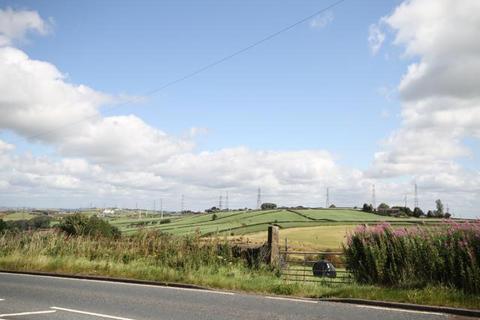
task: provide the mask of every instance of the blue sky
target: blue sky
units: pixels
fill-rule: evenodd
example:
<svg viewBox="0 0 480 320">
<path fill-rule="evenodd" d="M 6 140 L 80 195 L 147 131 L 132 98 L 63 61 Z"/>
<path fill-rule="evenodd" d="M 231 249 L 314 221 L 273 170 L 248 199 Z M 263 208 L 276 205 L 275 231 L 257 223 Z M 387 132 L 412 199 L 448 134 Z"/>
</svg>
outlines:
<svg viewBox="0 0 480 320">
<path fill-rule="evenodd" d="M 168 185 L 160 196 L 175 197 L 184 192 L 192 193 L 192 203 L 199 207 L 207 205 L 205 197 L 215 198 L 226 189 L 237 195 L 241 206 L 257 186 L 263 186 L 275 201 L 322 203 L 326 185 L 342 192 L 345 205 L 360 204 L 369 200 L 370 185 L 377 184 L 386 201 L 397 202 L 412 190 L 413 180 L 423 184 L 425 206 L 438 197 L 455 199 L 454 194 L 462 193 L 463 200 L 450 200 L 461 211 L 471 213 L 476 206 L 474 196 L 480 188 L 478 135 L 475 122 L 478 104 L 460 96 L 471 108 L 471 114 L 450 101 L 438 100 L 444 93 L 434 91 L 428 99 L 409 98 L 408 92 L 421 92 L 422 84 L 409 79 L 414 65 L 441 66 L 444 45 L 454 40 L 446 36 L 431 44 L 422 31 L 425 26 L 446 24 L 449 20 L 429 13 L 446 12 L 459 4 L 449 1 L 440 5 L 433 0 L 389 1 L 347 1 L 240 55 L 151 96 L 147 93 L 255 42 L 333 3 L 329 1 L 183 1 L 0 1 L 0 9 L 14 17 L 28 11 L 29 17 L 11 26 L 0 23 L 0 44 L 17 49 L 14 55 L 28 54 L 27 62 L 40 62 L 57 69 L 65 78 L 59 80 L 46 72 L 24 75 L 26 91 L 31 93 L 33 107 L 38 99 L 45 101 L 36 110 L 48 126 L 26 128 L 22 121 L 28 113 L 21 113 L 10 122 L 0 123 L 0 141 L 11 145 L 9 158 L 25 164 L 4 176 L 6 186 L 19 188 L 16 195 L 0 197 L 7 205 L 17 205 L 32 193 L 39 192 L 31 204 L 73 206 L 83 203 L 95 193 L 86 186 L 94 184 L 100 192 L 97 202 L 116 202 L 120 197 L 157 198 L 160 191 L 135 184 L 127 178 L 117 183 L 108 182 L 126 171 L 133 176 L 150 176 L 144 180 Z M 25 169 L 34 162 L 57 168 L 71 162 L 89 167 L 87 171 L 101 170 L 105 181 L 71 173 L 71 168 L 51 176 Z M 54 94 L 62 88 L 36 96 L 34 79 L 70 88 L 74 94 L 59 97 Z M 119 141 L 118 134 L 109 134 L 117 120 L 125 124 L 124 136 L 133 141 L 109 147 Z M 42 138 L 34 142 L 25 140 L 33 132 L 41 132 L 46 128 L 55 130 L 55 137 Z M 85 103 L 77 105 L 80 84 L 91 88 Z M 315 200 L 303 200 L 294 190 L 315 190 Z M 375 52 L 368 40 L 374 30 L 382 37 Z M 11 101 L 21 97 L 0 102 L 0 112 L 13 114 Z M 80 120 L 83 114 L 98 114 L 99 123 Z M 444 104 L 449 105 L 455 120 L 444 121 Z M 222 172 L 219 184 L 211 185 L 208 174 Z M 141 97 L 140 103 L 117 103 L 126 96 Z M 74 122 L 69 128 L 68 137 L 55 127 Z M 114 100 L 98 102 L 96 93 L 108 95 Z M 442 151 L 437 154 L 433 145 L 440 142 Z M 237 176 L 238 186 L 231 183 L 230 176 Z M 475 22 L 465 26 L 464 30 L 475 29 Z M 415 150 L 420 157 L 413 159 L 408 155 Z M 211 166 L 198 168 L 201 161 L 206 161 Z M 300 159 L 306 151 L 311 162 Z M 433 77 L 448 77 L 446 70 Z M 197 176 L 197 170 L 205 170 L 205 176 Z M 20 184 L 27 180 L 30 190 Z M 464 128 L 446 136 L 454 128 Z M 445 181 L 463 181 L 453 185 Z M 451 20 L 463 18 L 452 15 Z M 474 2 L 466 1 L 475 9 Z"/>
<path fill-rule="evenodd" d="M 148 123 L 176 135 L 182 135 L 191 127 L 209 128 L 208 135 L 199 138 L 198 149 L 214 149 L 242 145 L 257 149 L 292 150 L 310 148 L 331 150 L 343 164 L 366 168 L 370 163 L 379 141 L 398 125 L 398 104 L 379 95 L 379 88 L 386 86 L 394 87 L 404 70 L 404 63 L 398 59 L 387 60 L 380 56 L 372 56 L 366 40 L 369 26 L 394 7 L 397 1 L 375 1 L 369 2 L 348 1 L 331 10 L 334 19 L 324 28 L 312 28 L 307 22 L 246 53 L 151 97 L 143 104 L 117 107 L 113 113 L 135 113 Z M 35 9 L 44 17 L 53 17 L 55 30 L 50 36 L 32 40 L 21 47 L 33 58 L 51 62 L 67 74 L 72 83 L 84 83 L 103 92 L 140 95 L 246 46 L 328 5 L 330 1 L 200 1 L 146 1 L 124 2 L 108 1 L 67 3 L 57 2 L 19 1 L 5 4 L 10 7 Z M 391 117 L 382 117 L 382 110 L 388 110 Z"/>
</svg>

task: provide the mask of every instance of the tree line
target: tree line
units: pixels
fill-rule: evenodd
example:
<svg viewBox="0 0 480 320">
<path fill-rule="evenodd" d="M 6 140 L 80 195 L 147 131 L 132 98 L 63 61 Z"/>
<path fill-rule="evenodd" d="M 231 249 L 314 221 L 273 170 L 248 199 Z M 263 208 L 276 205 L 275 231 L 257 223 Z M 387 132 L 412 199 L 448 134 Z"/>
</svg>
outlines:
<svg viewBox="0 0 480 320">
<path fill-rule="evenodd" d="M 420 207 L 416 207 L 412 210 L 411 208 L 404 206 L 394 206 L 390 207 L 387 203 L 382 203 L 375 209 L 372 204 L 363 203 L 362 211 L 381 215 L 394 216 L 424 217 L 431 218 L 447 218 L 447 219 L 451 217 L 451 212 L 445 211 L 444 206 L 441 200 L 437 199 L 435 202 L 436 210 L 428 210 L 426 214 Z"/>
</svg>

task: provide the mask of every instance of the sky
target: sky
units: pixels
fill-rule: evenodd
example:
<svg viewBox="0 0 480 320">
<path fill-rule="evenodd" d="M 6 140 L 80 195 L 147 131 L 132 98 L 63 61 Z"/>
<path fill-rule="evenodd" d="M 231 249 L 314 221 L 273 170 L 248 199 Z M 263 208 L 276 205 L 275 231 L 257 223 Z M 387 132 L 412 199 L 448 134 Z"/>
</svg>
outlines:
<svg viewBox="0 0 480 320">
<path fill-rule="evenodd" d="M 151 208 L 162 200 L 165 210 L 180 210 L 182 194 L 185 209 L 200 210 L 216 205 L 228 191 L 230 208 L 256 207 L 257 189 L 262 189 L 262 200 L 283 205 L 325 206 L 327 186 L 331 202 L 338 206 L 357 206 L 372 202 L 372 185 L 376 188 L 375 203 L 404 204 L 414 207 L 414 183 L 418 185 L 418 202 L 424 210 L 434 209 L 435 199 L 441 199 L 455 216 L 480 217 L 480 189 L 480 42 L 474 40 L 480 27 L 480 2 L 472 0 L 343 1 L 328 9 L 336 1 L 184 1 L 0 1 L 0 206 L 55 207 L 115 206 Z M 184 80 L 164 86 L 312 15 L 305 21 L 252 48 Z"/>
</svg>

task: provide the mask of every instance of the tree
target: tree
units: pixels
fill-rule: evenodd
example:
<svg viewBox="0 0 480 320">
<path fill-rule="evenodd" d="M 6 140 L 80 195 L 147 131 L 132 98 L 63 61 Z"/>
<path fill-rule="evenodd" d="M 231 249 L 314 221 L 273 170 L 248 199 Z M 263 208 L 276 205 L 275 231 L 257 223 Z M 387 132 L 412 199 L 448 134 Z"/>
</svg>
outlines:
<svg viewBox="0 0 480 320">
<path fill-rule="evenodd" d="M 435 215 L 438 217 L 443 217 L 444 215 L 444 207 L 442 201 L 439 199 L 438 199 L 435 201 L 436 205 Z"/>
<path fill-rule="evenodd" d="M 276 209 L 277 207 L 277 205 L 273 203 L 262 203 L 261 208 L 261 210 L 269 210 Z"/>
<path fill-rule="evenodd" d="M 434 217 L 434 212 L 431 210 L 430 209 L 427 213 L 427 217 L 430 218 Z"/>
<path fill-rule="evenodd" d="M 419 207 L 415 207 L 413 212 L 413 216 L 416 217 L 420 217 L 424 215 L 424 213 Z"/>
<path fill-rule="evenodd" d="M 368 204 L 364 203 L 362 210 L 362 211 L 372 213 L 373 211 L 373 206 L 370 204 Z"/>
<path fill-rule="evenodd" d="M 216 213 L 214 213 L 211 218 L 212 221 L 216 220 L 218 217 Z"/>
<path fill-rule="evenodd" d="M 220 209 L 214 206 L 209 209 L 204 210 L 206 211 L 204 212 L 209 213 L 219 212 L 220 210 Z"/>
<path fill-rule="evenodd" d="M 385 210 L 390 208 L 389 205 L 388 205 L 385 203 L 381 203 L 378 207 L 379 210 Z"/>
<path fill-rule="evenodd" d="M 329 208 L 333 208 L 332 209 L 337 207 L 333 204 L 332 203 L 329 207 Z"/>
</svg>

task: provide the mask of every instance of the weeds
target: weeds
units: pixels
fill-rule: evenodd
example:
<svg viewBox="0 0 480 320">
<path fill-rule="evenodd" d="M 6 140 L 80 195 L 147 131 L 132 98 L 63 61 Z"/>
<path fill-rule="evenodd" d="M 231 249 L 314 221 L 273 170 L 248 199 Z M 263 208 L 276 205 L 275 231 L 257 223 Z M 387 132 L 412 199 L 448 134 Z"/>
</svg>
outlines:
<svg viewBox="0 0 480 320">
<path fill-rule="evenodd" d="M 446 222 L 442 225 L 434 228 L 415 228 L 393 229 L 390 225 L 386 224 L 368 228 L 363 226 L 356 229 L 349 237 L 345 248 L 347 269 L 351 270 L 357 282 L 367 284 L 377 284 L 391 286 L 400 286 L 410 288 L 421 288 L 429 286 L 441 286 L 454 287 L 469 293 L 480 294 L 480 221 L 462 223 Z"/>
</svg>

